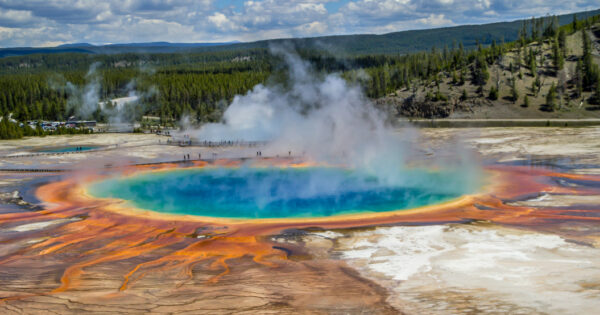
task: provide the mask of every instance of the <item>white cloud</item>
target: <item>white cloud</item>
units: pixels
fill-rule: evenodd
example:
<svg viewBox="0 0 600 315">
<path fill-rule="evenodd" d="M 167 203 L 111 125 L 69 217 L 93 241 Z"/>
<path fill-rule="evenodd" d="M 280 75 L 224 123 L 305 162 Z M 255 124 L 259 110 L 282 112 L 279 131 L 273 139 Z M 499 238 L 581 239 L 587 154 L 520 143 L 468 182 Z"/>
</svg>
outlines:
<svg viewBox="0 0 600 315">
<path fill-rule="evenodd" d="M 454 25 L 454 22 L 451 20 L 446 18 L 444 14 L 430 14 L 428 17 L 419 19 L 416 21 L 419 23 L 423 26 L 428 27 L 438 27 L 445 26 Z"/>
<path fill-rule="evenodd" d="M 265 0 L 261 1 L 248 1 L 244 3 L 244 8 L 235 17 L 238 22 L 250 28 L 255 27 L 270 26 L 274 28 L 283 27 L 292 27 L 303 24 L 321 20 L 326 18 L 328 12 L 322 3 L 316 3 L 312 1 L 289 1 L 285 2 L 274 0 Z"/>
<path fill-rule="evenodd" d="M 229 19 L 226 15 L 220 12 L 215 12 L 214 14 L 208 17 L 208 21 L 211 23 L 221 32 L 233 31 L 241 29 L 241 27 L 234 22 Z"/>
<path fill-rule="evenodd" d="M 244 40 L 244 41 L 273 38 L 358 33 L 382 33 L 413 29 L 448 26 L 459 24 L 484 23 L 551 14 L 558 14 L 599 8 L 598 0 L 578 0 L 574 1 L 554 0 L 328 0 L 251 0 L 236 2 L 224 6 L 215 0 L 0 0 L 0 46 L 36 46 L 67 42 L 107 43 L 153 41 L 190 42 Z"/>
<path fill-rule="evenodd" d="M 297 26 L 295 29 L 297 32 L 306 36 L 317 35 L 326 33 L 328 29 L 328 25 L 325 23 L 317 21 L 309 23 L 308 23 Z"/>
<path fill-rule="evenodd" d="M 0 8 L 0 26 L 21 26 L 26 25 L 33 22 L 33 17 L 30 11 L 23 10 L 19 10 L 5 9 Z"/>
</svg>

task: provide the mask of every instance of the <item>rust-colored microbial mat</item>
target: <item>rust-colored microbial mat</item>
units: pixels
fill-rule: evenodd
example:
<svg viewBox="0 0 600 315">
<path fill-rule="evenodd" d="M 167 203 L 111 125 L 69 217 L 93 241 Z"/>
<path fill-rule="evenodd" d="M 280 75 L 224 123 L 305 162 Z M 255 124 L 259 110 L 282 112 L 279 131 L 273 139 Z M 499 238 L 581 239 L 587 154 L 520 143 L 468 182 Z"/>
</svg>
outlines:
<svg viewBox="0 0 600 315">
<path fill-rule="evenodd" d="M 274 236 L 292 238 L 303 229 L 344 229 L 399 224 L 426 224 L 460 222 L 479 220 L 533 229 L 548 230 L 567 222 L 599 224 L 600 218 L 598 206 L 541 207 L 519 204 L 520 200 L 545 194 L 591 196 L 600 194 L 600 176 L 566 174 L 542 168 L 497 165 L 485 168 L 491 183 L 481 193 L 467 196 L 442 204 L 412 210 L 306 219 L 238 220 L 166 215 L 126 208 L 119 201 L 93 198 L 85 194 L 84 185 L 105 175 L 85 174 L 46 184 L 37 189 L 36 196 L 47 205 L 43 210 L 0 214 L 0 225 L 13 232 L 2 234 L 0 254 L 0 267 L 3 284 L 0 289 L 0 307 L 8 311 L 18 311 L 23 303 L 41 307 L 45 305 L 57 312 L 70 312 L 76 303 L 80 311 L 137 312 L 158 312 L 162 310 L 220 312 L 239 310 L 254 312 L 274 309 L 283 312 L 349 310 L 362 309 L 379 313 L 394 312 L 385 302 L 386 294 L 383 289 L 356 274 L 342 262 L 311 256 L 300 243 L 288 242 L 285 246 L 272 240 Z M 123 176 L 137 172 L 179 167 L 176 163 L 148 166 L 130 167 L 119 170 Z M 215 163 L 221 166 L 237 166 L 237 161 L 222 160 Z M 287 164 L 286 160 L 270 160 L 269 164 Z M 204 161 L 186 167 L 205 167 Z M 303 167 L 303 163 L 289 166 Z"/>
</svg>

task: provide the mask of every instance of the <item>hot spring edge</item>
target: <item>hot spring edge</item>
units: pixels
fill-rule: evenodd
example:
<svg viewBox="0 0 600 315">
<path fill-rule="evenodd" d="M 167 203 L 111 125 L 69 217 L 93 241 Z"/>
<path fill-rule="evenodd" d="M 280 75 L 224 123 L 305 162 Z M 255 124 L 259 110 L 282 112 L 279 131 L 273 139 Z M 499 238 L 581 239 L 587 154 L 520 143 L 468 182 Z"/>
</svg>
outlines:
<svg viewBox="0 0 600 315">
<path fill-rule="evenodd" d="M 197 168 L 174 169 L 163 171 L 141 172 L 125 177 L 114 177 L 89 184 L 86 189 L 90 195 L 97 198 L 123 199 L 127 206 L 154 211 L 159 213 L 235 219 L 317 218 L 348 214 L 375 213 L 410 209 L 442 203 L 474 191 L 474 185 L 457 171 L 432 171 L 421 169 L 402 170 L 402 178 L 392 183 L 382 180 L 375 176 L 348 169 L 335 167 L 229 167 L 225 168 L 205 167 Z"/>
</svg>

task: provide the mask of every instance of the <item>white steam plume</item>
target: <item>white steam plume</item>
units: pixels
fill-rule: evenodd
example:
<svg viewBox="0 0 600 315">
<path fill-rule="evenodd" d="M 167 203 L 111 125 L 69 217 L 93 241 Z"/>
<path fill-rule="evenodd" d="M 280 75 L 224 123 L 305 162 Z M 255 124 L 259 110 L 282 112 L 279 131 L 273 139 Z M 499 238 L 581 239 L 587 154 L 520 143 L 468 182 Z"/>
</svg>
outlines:
<svg viewBox="0 0 600 315">
<path fill-rule="evenodd" d="M 337 74 L 321 76 L 315 73 L 309 63 L 303 60 L 296 54 L 284 48 L 278 47 L 271 49 L 272 53 L 283 57 L 288 67 L 289 79 L 287 85 L 266 86 L 259 84 L 246 94 L 236 96 L 224 114 L 222 123 L 207 124 L 195 131 L 186 130 L 185 132 L 202 141 L 242 140 L 247 141 L 269 141 L 264 151 L 274 154 L 285 154 L 290 151 L 295 155 L 304 154 L 306 158 L 325 163 L 342 164 L 371 173 L 381 180 L 396 182 L 400 177 L 396 172 L 401 172 L 405 163 L 405 152 L 410 152 L 408 140 L 416 135 L 411 128 L 406 128 L 401 135 L 386 123 L 385 114 L 376 109 L 364 94 L 359 86 L 350 84 Z"/>
<path fill-rule="evenodd" d="M 98 108 L 100 90 L 101 86 L 99 77 L 96 70 L 100 66 L 100 62 L 95 62 L 90 65 L 90 67 L 85 77 L 88 82 L 83 89 L 80 89 L 75 85 L 70 82 L 67 82 L 67 86 L 70 96 L 67 102 L 68 107 L 74 109 L 76 114 L 81 118 L 89 118 Z"/>
<path fill-rule="evenodd" d="M 78 119 L 89 119 L 99 109 L 111 124 L 122 124 L 134 121 L 137 116 L 141 116 L 141 100 L 152 96 L 158 93 L 158 90 L 152 85 L 148 91 L 142 92 L 136 90 L 136 79 L 132 79 L 126 86 L 125 89 L 127 96 L 101 102 L 100 103 L 101 77 L 97 70 L 101 62 L 95 62 L 91 64 L 85 78 L 87 83 L 82 87 L 76 85 L 70 82 L 66 82 L 66 88 L 69 93 L 69 97 L 67 101 L 68 108 L 73 110 Z M 61 88 L 57 84 L 51 81 L 52 86 L 57 89 Z"/>
</svg>

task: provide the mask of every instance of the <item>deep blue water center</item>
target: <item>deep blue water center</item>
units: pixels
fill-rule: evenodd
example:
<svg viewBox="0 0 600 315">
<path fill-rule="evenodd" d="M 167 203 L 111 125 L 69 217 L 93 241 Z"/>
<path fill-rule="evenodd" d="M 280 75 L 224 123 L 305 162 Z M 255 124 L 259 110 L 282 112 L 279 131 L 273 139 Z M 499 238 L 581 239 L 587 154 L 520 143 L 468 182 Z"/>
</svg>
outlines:
<svg viewBox="0 0 600 315">
<path fill-rule="evenodd" d="M 67 146 L 65 147 L 60 147 L 44 149 L 39 151 L 39 152 L 50 153 L 65 153 L 69 152 L 86 151 L 96 149 L 100 146 Z"/>
<path fill-rule="evenodd" d="M 277 167 L 265 168 L 244 167 L 240 168 L 201 168 L 142 173 L 129 177 L 112 178 L 92 184 L 87 190 L 95 197 L 124 199 L 134 207 L 165 213 L 227 218 L 284 218 L 319 217 L 366 212 L 380 212 L 407 209 L 443 202 L 457 197 L 468 192 L 455 180 L 457 174 L 419 170 L 408 171 L 404 173 L 405 178 L 392 184 L 383 181 L 374 176 L 342 168 L 321 167 L 301 168 L 281 168 Z"/>
</svg>

